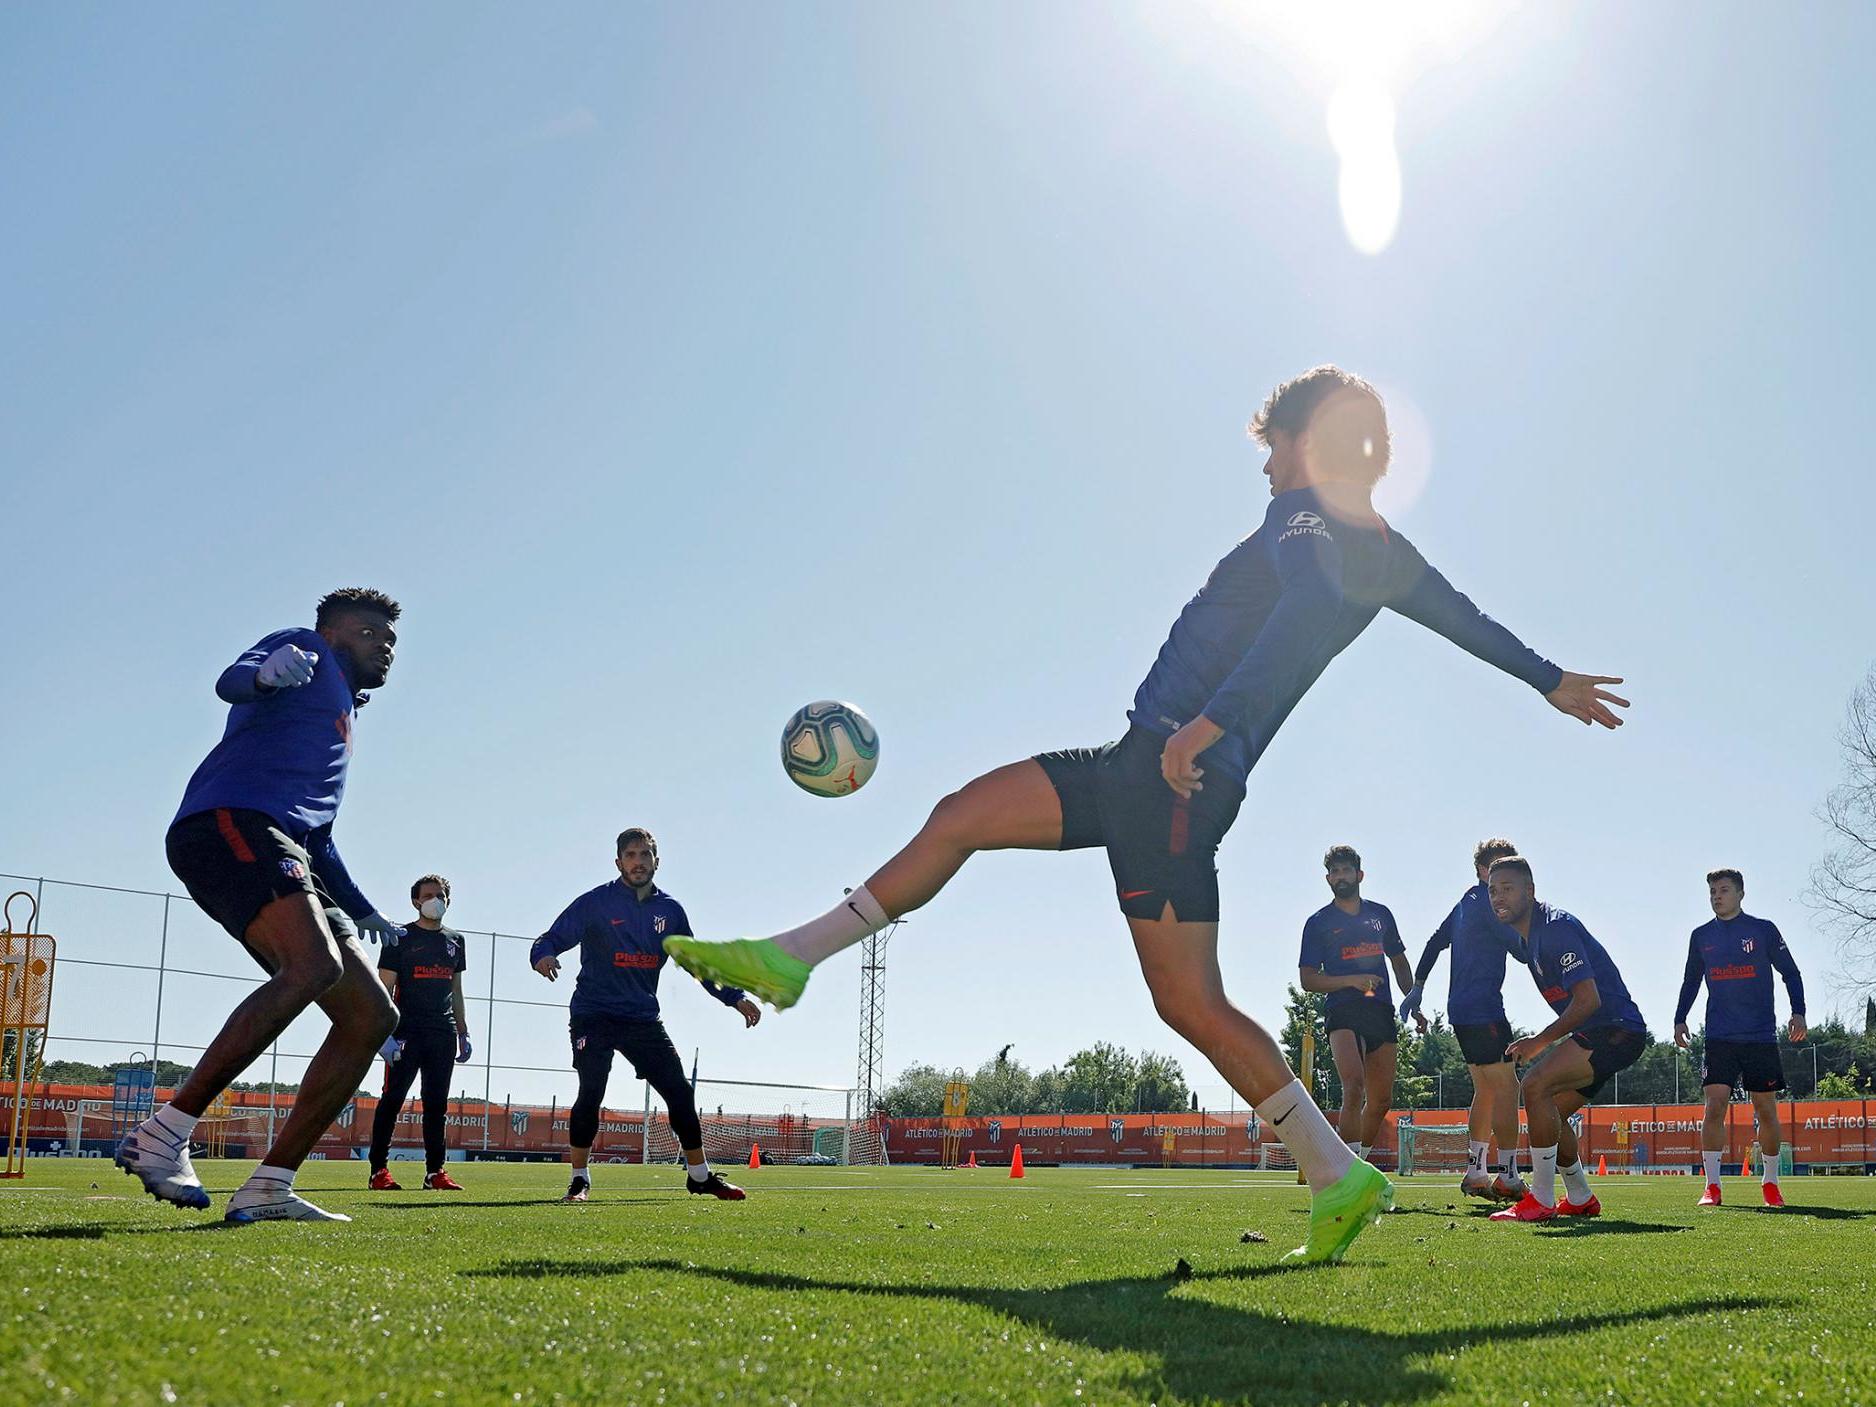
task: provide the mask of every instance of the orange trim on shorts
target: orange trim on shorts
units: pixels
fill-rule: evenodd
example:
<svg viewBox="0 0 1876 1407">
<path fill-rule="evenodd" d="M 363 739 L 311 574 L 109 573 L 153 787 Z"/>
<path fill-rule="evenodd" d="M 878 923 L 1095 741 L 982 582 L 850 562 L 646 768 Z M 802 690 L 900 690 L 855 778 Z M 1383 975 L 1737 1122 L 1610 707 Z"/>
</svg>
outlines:
<svg viewBox="0 0 1876 1407">
<path fill-rule="evenodd" d="M 241 834 L 233 821 L 230 811 L 225 809 L 217 809 L 215 814 L 219 831 L 228 844 L 236 859 L 243 863 L 255 863 L 256 856 Z"/>
</svg>

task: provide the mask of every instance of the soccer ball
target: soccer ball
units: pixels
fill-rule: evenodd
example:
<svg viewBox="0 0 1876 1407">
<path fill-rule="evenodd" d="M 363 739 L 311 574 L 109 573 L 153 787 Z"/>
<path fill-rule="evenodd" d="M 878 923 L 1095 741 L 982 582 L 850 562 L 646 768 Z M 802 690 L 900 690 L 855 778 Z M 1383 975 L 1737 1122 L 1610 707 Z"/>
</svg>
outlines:
<svg viewBox="0 0 1876 1407">
<path fill-rule="evenodd" d="M 828 699 L 807 704 L 790 717 L 781 736 L 781 760 L 788 777 L 803 789 L 819 796 L 836 797 L 854 793 L 870 779 L 878 763 L 879 735 L 865 714 L 851 704 Z"/>
</svg>

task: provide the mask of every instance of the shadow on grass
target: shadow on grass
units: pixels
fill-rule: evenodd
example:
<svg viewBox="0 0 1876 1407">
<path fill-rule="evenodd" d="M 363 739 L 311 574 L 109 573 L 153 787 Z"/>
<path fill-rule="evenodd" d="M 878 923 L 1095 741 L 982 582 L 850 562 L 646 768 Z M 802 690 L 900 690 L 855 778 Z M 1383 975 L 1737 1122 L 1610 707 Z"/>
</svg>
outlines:
<svg viewBox="0 0 1876 1407">
<path fill-rule="evenodd" d="M 1864 1210 L 1834 1207 L 1788 1204 L 1783 1209 L 1761 1208 L 1756 1210 L 1764 1214 L 1785 1217 L 1800 1216 L 1828 1220 L 1857 1220 L 1876 1217 L 1876 1210 Z"/>
<path fill-rule="evenodd" d="M 374 1210 L 413 1211 L 465 1208 L 510 1208 L 558 1205 L 581 1206 L 601 1206 L 651 1203 L 666 1204 L 678 1200 L 685 1194 L 680 1193 L 668 1196 L 632 1197 L 596 1197 L 583 1204 L 570 1204 L 558 1197 L 533 1199 L 489 1200 L 439 1199 L 420 1200 L 375 1200 L 367 1204 Z"/>
<path fill-rule="evenodd" d="M 95 1241 L 119 1236 L 142 1235 L 164 1235 L 235 1230 L 239 1226 L 217 1218 L 211 1221 L 179 1223 L 165 1225 L 109 1225 L 91 1224 L 20 1228 L 0 1228 L 0 1241 L 15 1240 L 72 1240 Z"/>
<path fill-rule="evenodd" d="M 1234 1281 L 1307 1273 L 1274 1264 L 1195 1272 L 1188 1279 L 1128 1277 L 1035 1289 L 859 1283 L 816 1280 L 803 1276 L 696 1265 L 665 1259 L 590 1261 L 538 1259 L 457 1272 L 464 1277 L 538 1279 L 666 1272 L 716 1280 L 747 1289 L 945 1301 L 1001 1313 L 1056 1338 L 1099 1350 L 1156 1356 L 1160 1371 L 1134 1375 L 1124 1386 L 1140 1396 L 1302 1407 L 1328 1400 L 1383 1404 L 1416 1403 L 1450 1390 L 1448 1375 L 1424 1361 L 1482 1343 L 1565 1341 L 1586 1332 L 1773 1304 L 1767 1297 L 1730 1295 L 1693 1298 L 1646 1309 L 1563 1316 L 1527 1323 L 1489 1322 L 1433 1331 L 1399 1332 L 1342 1323 L 1328 1324 L 1209 1302 L 1180 1290 L 1207 1281 Z"/>
<path fill-rule="evenodd" d="M 1607 1235 L 1673 1234 L 1693 1230 L 1691 1226 L 1641 1222 L 1618 1218 L 1605 1216 L 1562 1218 L 1543 1224 L 1539 1234 L 1548 1237 L 1577 1237 Z"/>
</svg>

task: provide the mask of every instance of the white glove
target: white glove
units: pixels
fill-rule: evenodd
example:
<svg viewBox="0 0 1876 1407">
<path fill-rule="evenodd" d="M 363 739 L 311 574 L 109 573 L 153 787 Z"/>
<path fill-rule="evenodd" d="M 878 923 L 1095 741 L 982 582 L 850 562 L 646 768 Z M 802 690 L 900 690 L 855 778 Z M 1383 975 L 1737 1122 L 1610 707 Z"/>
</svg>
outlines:
<svg viewBox="0 0 1876 1407">
<path fill-rule="evenodd" d="M 383 942 L 385 946 L 395 946 L 407 931 L 374 909 L 370 914 L 355 921 L 360 934 L 375 942 Z"/>
<path fill-rule="evenodd" d="M 379 1053 L 386 1061 L 393 1062 L 398 1060 L 403 1052 L 405 1043 L 392 1036 L 386 1040 Z"/>
<path fill-rule="evenodd" d="M 258 684 L 269 689 L 298 688 L 312 679 L 319 656 L 317 652 L 307 652 L 290 643 L 275 649 L 260 665 L 257 675 Z"/>
<path fill-rule="evenodd" d="M 1415 985 L 1405 996 L 1399 1005 L 1399 1017 L 1402 1022 L 1409 1020 L 1417 1013 L 1421 1005 L 1423 996 L 1423 988 L 1419 985 Z"/>
</svg>

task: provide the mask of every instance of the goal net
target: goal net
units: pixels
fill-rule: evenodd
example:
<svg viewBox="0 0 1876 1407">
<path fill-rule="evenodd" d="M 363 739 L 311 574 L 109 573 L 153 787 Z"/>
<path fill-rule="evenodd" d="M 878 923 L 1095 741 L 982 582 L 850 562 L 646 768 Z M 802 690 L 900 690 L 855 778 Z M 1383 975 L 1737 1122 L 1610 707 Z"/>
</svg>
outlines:
<svg viewBox="0 0 1876 1407">
<path fill-rule="evenodd" d="M 1442 1126 L 1420 1125 L 1403 1120 L 1397 1126 L 1399 1141 L 1399 1173 L 1404 1176 L 1420 1173 L 1463 1172 L 1468 1167 L 1469 1131 L 1466 1126 Z"/>
</svg>

